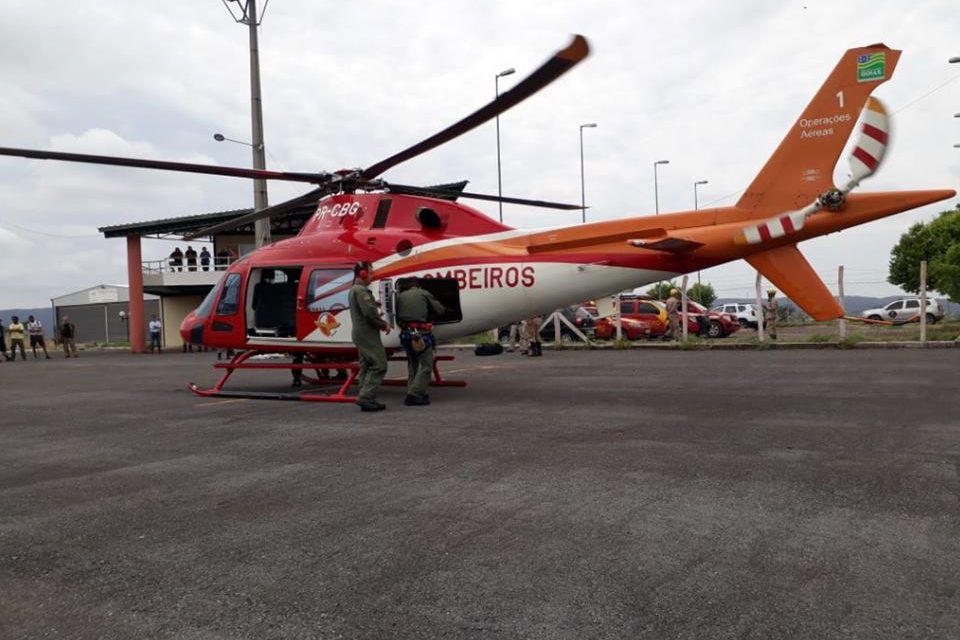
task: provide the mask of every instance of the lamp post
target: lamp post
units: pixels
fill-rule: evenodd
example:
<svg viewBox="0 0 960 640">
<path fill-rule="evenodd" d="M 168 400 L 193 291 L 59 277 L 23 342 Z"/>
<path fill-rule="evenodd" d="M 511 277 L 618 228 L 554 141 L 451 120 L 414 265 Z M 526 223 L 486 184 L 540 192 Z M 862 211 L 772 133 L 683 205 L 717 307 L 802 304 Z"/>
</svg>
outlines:
<svg viewBox="0 0 960 640">
<path fill-rule="evenodd" d="M 259 52 L 257 28 L 263 16 L 257 16 L 256 0 L 229 0 L 224 2 L 234 21 L 249 26 L 250 66 L 251 119 L 252 141 L 250 145 L 252 150 L 253 168 L 262 170 L 266 168 L 265 163 L 263 132 L 263 120 L 259 60 Z M 255 243 L 258 248 L 270 243 L 270 218 L 265 218 L 255 221 Z M 254 210 L 264 210 L 268 205 L 266 180 L 254 178 Z M 231 4 L 236 4 L 240 12 L 240 17 L 234 16 Z"/>
<path fill-rule="evenodd" d="M 124 326 L 124 330 L 126 334 L 128 345 L 130 341 L 129 320 L 129 314 L 124 310 L 120 310 L 118 314 L 122 325 Z"/>
<path fill-rule="evenodd" d="M 227 137 L 220 133 L 214 133 L 213 136 L 216 141 L 228 141 L 247 146 L 252 147 L 254 146 L 251 143 Z"/>
<path fill-rule="evenodd" d="M 502 198 L 501 158 L 500 149 L 500 138 L 499 115 L 497 113 L 496 119 L 497 166 L 498 188 L 498 198 Z M 516 72 L 514 68 L 508 68 L 495 75 L 495 98 L 499 98 L 499 79 L 504 76 L 510 75 Z M 503 222 L 503 212 L 502 201 L 498 201 L 499 211 L 499 221 Z"/>
<path fill-rule="evenodd" d="M 693 182 L 695 211 L 698 210 L 698 193 L 697 189 L 699 185 L 709 184 L 707 180 L 698 180 L 698 181 Z M 700 274 L 700 270 L 698 270 L 698 275 L 697 284 L 700 285 L 701 283 Z"/>
<path fill-rule="evenodd" d="M 583 132 L 583 128 L 597 128 L 597 123 L 587 123 L 579 125 L 580 145 L 581 192 L 582 223 L 585 223 L 585 189 L 584 166 Z"/>
<path fill-rule="evenodd" d="M 654 175 L 655 199 L 655 214 L 659 215 L 658 188 L 658 176 L 657 169 L 658 165 L 662 165 L 669 164 L 669 160 L 658 160 L 653 163 Z"/>
</svg>

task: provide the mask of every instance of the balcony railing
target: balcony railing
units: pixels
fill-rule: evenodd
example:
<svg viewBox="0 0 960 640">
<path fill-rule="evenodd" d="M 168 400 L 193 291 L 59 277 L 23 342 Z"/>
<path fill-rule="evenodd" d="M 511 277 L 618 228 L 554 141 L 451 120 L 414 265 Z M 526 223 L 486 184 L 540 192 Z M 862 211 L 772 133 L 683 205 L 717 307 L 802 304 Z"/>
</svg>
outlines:
<svg viewBox="0 0 960 640">
<path fill-rule="evenodd" d="M 171 265 L 169 259 L 142 261 L 143 282 L 145 287 L 181 286 L 202 285 L 214 285 L 218 281 L 222 274 L 235 259 L 222 259 L 212 260 L 210 265 L 205 267 L 199 264 L 195 265 Z"/>
</svg>

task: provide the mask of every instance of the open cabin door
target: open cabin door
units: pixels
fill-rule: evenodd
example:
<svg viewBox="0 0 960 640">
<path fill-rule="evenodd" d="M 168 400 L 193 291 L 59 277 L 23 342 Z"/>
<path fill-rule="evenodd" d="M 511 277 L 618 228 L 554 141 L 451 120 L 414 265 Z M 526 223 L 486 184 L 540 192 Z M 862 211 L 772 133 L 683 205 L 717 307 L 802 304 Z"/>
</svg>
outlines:
<svg viewBox="0 0 960 640">
<path fill-rule="evenodd" d="M 303 266 L 285 266 L 257 268 L 252 269 L 248 280 L 246 301 L 247 336 L 257 336 L 296 339 L 298 295 Z"/>
<path fill-rule="evenodd" d="M 459 281 L 455 278 L 419 278 L 419 286 L 429 292 L 444 306 L 445 312 L 439 316 L 430 318 L 431 322 L 436 325 L 454 324 L 462 321 L 462 314 Z M 395 295 L 390 295 L 390 321 L 392 326 L 396 326 L 395 309 Z M 398 286 L 402 283 L 403 278 L 398 278 L 391 286 L 392 291 L 402 288 Z"/>
</svg>

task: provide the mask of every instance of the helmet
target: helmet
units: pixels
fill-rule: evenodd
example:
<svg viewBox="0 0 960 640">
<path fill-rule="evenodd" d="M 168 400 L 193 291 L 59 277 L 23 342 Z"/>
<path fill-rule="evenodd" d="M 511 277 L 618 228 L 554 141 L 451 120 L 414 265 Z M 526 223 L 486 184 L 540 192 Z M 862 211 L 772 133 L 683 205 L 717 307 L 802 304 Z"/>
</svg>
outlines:
<svg viewBox="0 0 960 640">
<path fill-rule="evenodd" d="M 767 292 L 768 296 L 775 296 L 777 293 L 778 292 L 774 289 L 769 289 Z"/>
<path fill-rule="evenodd" d="M 674 288 L 670 290 L 670 295 L 678 295 L 679 293 L 679 291 L 675 288 Z"/>
</svg>

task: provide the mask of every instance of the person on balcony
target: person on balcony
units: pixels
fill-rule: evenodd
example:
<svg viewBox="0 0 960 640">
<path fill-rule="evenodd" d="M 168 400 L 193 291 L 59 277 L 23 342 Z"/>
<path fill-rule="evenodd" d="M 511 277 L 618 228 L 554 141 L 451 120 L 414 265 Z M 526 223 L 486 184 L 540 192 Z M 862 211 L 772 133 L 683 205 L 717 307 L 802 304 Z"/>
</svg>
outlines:
<svg viewBox="0 0 960 640">
<path fill-rule="evenodd" d="M 197 259 L 198 255 L 196 251 L 189 244 L 184 254 L 186 261 L 188 271 L 197 271 Z"/>
<path fill-rule="evenodd" d="M 171 272 L 178 271 L 182 271 L 183 259 L 184 255 L 179 247 L 175 247 L 175 248 L 169 257 L 169 263 Z"/>
<path fill-rule="evenodd" d="M 199 255 L 199 259 L 201 267 L 203 271 L 209 271 L 211 259 L 212 256 L 206 247 L 203 247 Z"/>
</svg>

